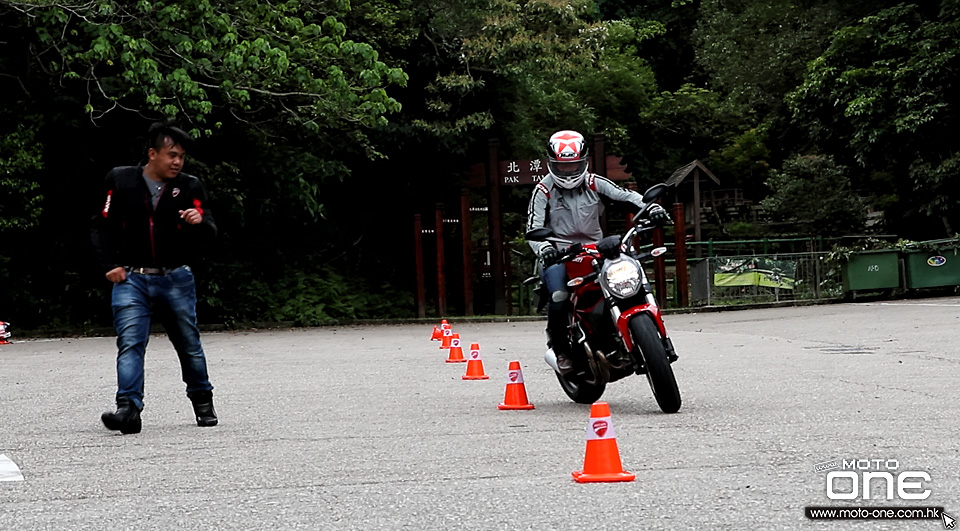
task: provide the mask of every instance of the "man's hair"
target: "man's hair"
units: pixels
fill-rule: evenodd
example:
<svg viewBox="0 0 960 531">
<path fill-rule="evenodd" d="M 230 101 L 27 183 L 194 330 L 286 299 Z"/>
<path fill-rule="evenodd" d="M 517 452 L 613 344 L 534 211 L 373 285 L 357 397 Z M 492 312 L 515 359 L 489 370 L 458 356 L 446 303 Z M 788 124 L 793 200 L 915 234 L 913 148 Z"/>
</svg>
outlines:
<svg viewBox="0 0 960 531">
<path fill-rule="evenodd" d="M 174 145 L 179 145 L 186 151 L 191 151 L 194 145 L 194 139 L 186 132 L 176 127 L 163 122 L 155 122 L 149 127 L 148 134 L 148 149 L 152 148 L 158 151 L 167 145 L 168 140 Z"/>
</svg>

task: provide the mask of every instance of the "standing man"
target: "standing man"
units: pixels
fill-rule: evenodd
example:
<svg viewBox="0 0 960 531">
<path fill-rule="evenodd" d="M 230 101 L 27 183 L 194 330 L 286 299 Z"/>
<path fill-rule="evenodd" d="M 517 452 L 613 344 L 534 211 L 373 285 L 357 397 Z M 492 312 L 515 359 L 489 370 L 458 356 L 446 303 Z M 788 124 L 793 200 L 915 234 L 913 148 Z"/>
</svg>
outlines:
<svg viewBox="0 0 960 531">
<path fill-rule="evenodd" d="M 114 323 L 118 338 L 116 412 L 103 412 L 101 419 L 106 428 L 127 434 L 140 433 L 144 386 L 144 356 L 149 337 L 152 314 L 156 313 L 178 355 L 187 394 L 193 405 L 198 426 L 215 426 L 218 420 L 214 410 L 211 385 L 196 319 L 196 289 L 191 264 L 216 235 L 216 226 L 202 185 L 196 177 L 181 172 L 187 152 L 193 147 L 193 139 L 181 129 L 156 122 L 148 130 L 148 162 L 142 166 L 115 167 L 106 175 L 103 202 L 92 221 L 92 243 L 106 279 L 113 283 L 112 300 Z"/>
<path fill-rule="evenodd" d="M 566 130 L 554 133 L 548 141 L 547 154 L 548 175 L 536 185 L 528 206 L 527 231 L 545 227 L 551 229 L 555 236 L 576 243 L 598 242 L 603 236 L 600 223 L 600 216 L 604 208 L 603 199 L 632 203 L 639 209 L 646 207 L 641 194 L 618 186 L 604 176 L 593 174 L 588 171 L 589 153 L 583 136 L 576 131 Z M 555 262 L 560 253 L 553 243 L 530 241 L 531 248 L 540 259 L 543 267 L 541 277 L 549 297 L 547 308 L 547 325 L 548 345 L 555 353 L 559 370 L 563 375 L 573 371 L 578 360 L 574 360 L 568 332 L 572 307 L 566 284 L 568 280 L 565 265 Z M 659 222 L 669 221 L 669 216 L 660 205 L 653 205 L 648 212 L 649 219 Z"/>
</svg>

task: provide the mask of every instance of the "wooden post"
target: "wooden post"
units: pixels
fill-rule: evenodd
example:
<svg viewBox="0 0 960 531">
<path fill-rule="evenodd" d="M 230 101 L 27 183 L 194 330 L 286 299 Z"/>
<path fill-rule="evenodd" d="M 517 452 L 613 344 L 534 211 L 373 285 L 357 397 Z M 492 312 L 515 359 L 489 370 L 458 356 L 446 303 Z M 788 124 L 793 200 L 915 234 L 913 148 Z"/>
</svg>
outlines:
<svg viewBox="0 0 960 531">
<path fill-rule="evenodd" d="M 425 283 L 423 265 L 422 229 L 421 214 L 414 214 L 414 244 L 416 277 L 416 293 L 417 313 L 419 318 L 424 318 L 426 313 L 425 290 Z"/>
<path fill-rule="evenodd" d="M 694 190 L 693 213 L 694 229 L 694 238 L 696 242 L 701 242 L 701 202 L 700 179 L 700 175 L 699 168 L 694 167 L 694 174 L 693 186 Z M 697 244 L 695 251 L 697 257 L 701 257 L 701 246 Z"/>
<path fill-rule="evenodd" d="M 687 307 L 689 304 L 688 273 L 686 251 L 686 232 L 684 207 L 683 203 L 674 203 L 675 237 L 675 251 L 674 255 L 675 259 L 676 277 L 676 300 L 679 307 Z"/>
<path fill-rule="evenodd" d="M 667 298 L 666 287 L 666 269 L 665 256 L 654 257 L 655 294 L 658 305 L 662 308 L 666 307 Z M 654 248 L 663 246 L 665 242 L 664 232 L 662 228 L 658 227 L 652 230 L 652 241 Z"/>
<path fill-rule="evenodd" d="M 464 309 L 465 315 L 470 316 L 474 315 L 472 283 L 472 226 L 470 216 L 470 194 L 469 189 L 465 188 L 461 190 L 461 216 L 460 214 L 462 233 L 463 281 Z"/>
<path fill-rule="evenodd" d="M 445 317 L 447 311 L 445 281 L 445 260 L 443 236 L 444 227 L 443 226 L 443 204 L 439 203 L 436 206 L 436 227 L 437 249 L 437 296 L 438 312 L 441 317 Z"/>
<path fill-rule="evenodd" d="M 489 226 L 491 273 L 493 287 L 494 315 L 504 315 L 506 311 L 504 292 L 503 246 L 502 241 L 499 188 L 501 183 L 499 153 L 499 145 L 497 140 L 491 140 L 489 144 L 487 168 L 487 181 L 489 206 L 488 210 L 489 220 Z"/>
</svg>

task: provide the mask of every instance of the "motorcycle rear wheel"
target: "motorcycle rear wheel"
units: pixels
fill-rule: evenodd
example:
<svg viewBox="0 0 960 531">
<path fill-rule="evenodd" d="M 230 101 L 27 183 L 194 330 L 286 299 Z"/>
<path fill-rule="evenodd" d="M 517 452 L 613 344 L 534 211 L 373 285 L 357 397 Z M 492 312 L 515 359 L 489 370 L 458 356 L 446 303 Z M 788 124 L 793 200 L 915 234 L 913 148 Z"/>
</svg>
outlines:
<svg viewBox="0 0 960 531">
<path fill-rule="evenodd" d="M 646 369 L 646 376 L 659 407 L 665 413 L 675 413 L 681 408 L 681 398 L 676 379 L 669 361 L 658 329 L 651 316 L 644 314 L 639 314 L 630 321 L 629 325 L 634 344 L 642 352 L 642 356 Z"/>
<path fill-rule="evenodd" d="M 563 390 L 571 400 L 577 403 L 584 404 L 591 404 L 599 400 L 605 390 L 605 384 L 593 385 L 580 381 L 576 381 L 572 378 L 568 378 L 559 373 L 555 373 L 560 384 Z"/>
</svg>

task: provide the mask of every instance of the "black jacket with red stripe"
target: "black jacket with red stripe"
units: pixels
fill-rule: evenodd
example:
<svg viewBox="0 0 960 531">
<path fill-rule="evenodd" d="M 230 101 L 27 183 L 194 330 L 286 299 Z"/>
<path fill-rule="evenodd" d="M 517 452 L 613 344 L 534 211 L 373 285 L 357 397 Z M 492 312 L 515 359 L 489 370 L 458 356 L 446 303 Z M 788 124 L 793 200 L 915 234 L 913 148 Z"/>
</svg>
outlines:
<svg viewBox="0 0 960 531">
<path fill-rule="evenodd" d="M 104 184 L 104 202 L 93 217 L 91 235 L 93 246 L 104 273 L 119 266 L 169 268 L 195 264 L 202 251 L 209 247 L 217 231 L 213 215 L 207 205 L 206 193 L 200 181 L 194 176 L 182 173 L 164 183 L 164 187 L 155 210 L 144 179 L 142 166 L 126 166 L 112 169 L 107 175 Z M 202 213 L 203 219 L 200 224 L 192 225 L 180 218 L 179 211 L 195 208 Z"/>
</svg>

